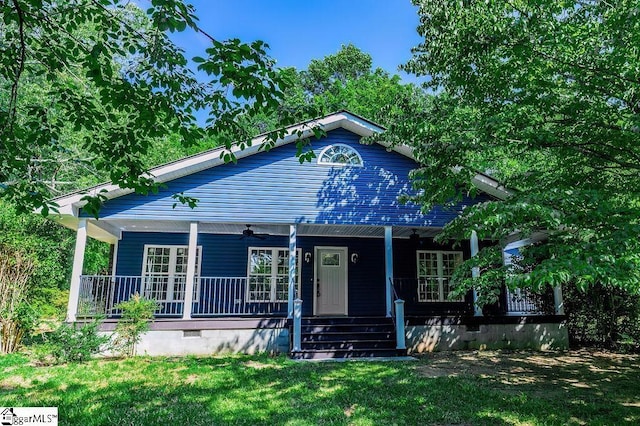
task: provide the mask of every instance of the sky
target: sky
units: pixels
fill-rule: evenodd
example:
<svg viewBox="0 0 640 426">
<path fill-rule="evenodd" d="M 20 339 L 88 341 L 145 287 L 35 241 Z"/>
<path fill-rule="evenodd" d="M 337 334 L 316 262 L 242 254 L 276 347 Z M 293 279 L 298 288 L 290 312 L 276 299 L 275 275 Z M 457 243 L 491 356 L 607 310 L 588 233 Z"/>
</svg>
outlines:
<svg viewBox="0 0 640 426">
<path fill-rule="evenodd" d="M 295 67 L 300 70 L 306 69 L 311 59 L 319 59 L 337 52 L 343 44 L 351 43 L 372 56 L 373 66 L 382 68 L 393 74 L 399 74 L 405 82 L 420 82 L 417 78 L 398 71 L 398 66 L 411 58 L 411 49 L 421 41 L 415 29 L 419 23 L 416 7 L 408 0 L 186 0 L 195 5 L 200 27 L 216 39 L 238 38 L 243 41 L 264 40 L 270 47 L 270 56 L 275 59 L 280 67 Z M 205 37 L 188 30 L 173 36 L 174 42 L 185 49 L 188 57 L 202 55 L 209 42 Z"/>
</svg>

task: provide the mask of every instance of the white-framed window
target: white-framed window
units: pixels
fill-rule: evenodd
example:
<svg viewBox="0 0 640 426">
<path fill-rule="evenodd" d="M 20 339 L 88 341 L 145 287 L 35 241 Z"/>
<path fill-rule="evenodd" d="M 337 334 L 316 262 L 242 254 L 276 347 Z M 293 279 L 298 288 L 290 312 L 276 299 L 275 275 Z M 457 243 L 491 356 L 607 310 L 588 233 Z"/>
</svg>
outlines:
<svg viewBox="0 0 640 426">
<path fill-rule="evenodd" d="M 451 278 L 456 267 L 463 262 L 463 253 L 459 251 L 417 251 L 418 302 L 434 302 L 463 301 L 463 298 L 451 299 L 448 297 L 453 290 L 451 283 Z"/>
<path fill-rule="evenodd" d="M 289 273 L 289 249 L 280 247 L 249 247 L 248 252 L 248 264 L 246 298 L 247 302 L 288 302 Z M 301 259 L 302 253 L 299 248 L 297 251 L 296 284 L 297 297 L 300 297 L 300 287 Z"/>
<path fill-rule="evenodd" d="M 145 297 L 161 302 L 184 301 L 188 258 L 188 246 L 168 245 L 144 245 L 143 269 L 142 273 L 143 279 L 143 293 Z M 201 260 L 202 246 L 197 246 L 195 276 L 199 276 Z M 198 301 L 199 295 L 197 278 L 194 284 L 194 301 Z"/>
<path fill-rule="evenodd" d="M 342 144 L 334 144 L 323 149 L 318 156 L 318 164 L 338 166 L 363 166 L 363 162 L 362 158 L 356 149 L 348 145 Z"/>
</svg>

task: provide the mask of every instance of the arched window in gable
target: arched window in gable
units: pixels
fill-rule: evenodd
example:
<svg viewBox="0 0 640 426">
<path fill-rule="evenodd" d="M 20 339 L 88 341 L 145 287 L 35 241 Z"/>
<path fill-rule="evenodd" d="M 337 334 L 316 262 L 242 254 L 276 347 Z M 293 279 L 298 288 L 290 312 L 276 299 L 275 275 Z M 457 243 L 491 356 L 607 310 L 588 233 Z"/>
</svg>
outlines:
<svg viewBox="0 0 640 426">
<path fill-rule="evenodd" d="M 320 153 L 318 159 L 318 164 L 326 165 L 343 166 L 349 165 L 352 166 L 363 166 L 363 160 L 357 150 L 350 146 L 343 144 L 334 144 L 323 149 Z"/>
</svg>

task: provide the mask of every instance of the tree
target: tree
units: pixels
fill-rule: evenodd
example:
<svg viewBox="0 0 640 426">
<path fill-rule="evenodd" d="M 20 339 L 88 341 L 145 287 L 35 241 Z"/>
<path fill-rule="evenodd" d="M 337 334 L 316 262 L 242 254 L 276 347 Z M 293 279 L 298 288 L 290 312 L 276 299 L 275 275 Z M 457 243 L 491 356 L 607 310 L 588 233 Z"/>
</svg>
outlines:
<svg viewBox="0 0 640 426">
<path fill-rule="evenodd" d="M 15 208 L 6 202 L 0 200 L 0 246 L 8 248 L 28 258 L 35 267 L 29 272 L 25 290 L 25 297 L 31 307 L 39 314 L 50 317 L 58 315 L 66 309 L 68 297 L 67 293 L 71 271 L 75 233 L 63 227 L 53 226 L 48 220 L 36 215 L 18 214 Z M 108 267 L 109 257 L 109 251 L 108 244 L 90 238 L 87 243 L 84 266 L 84 272 L 90 274 L 106 273 Z"/>
<path fill-rule="evenodd" d="M 356 80 L 371 73 L 372 59 L 370 55 L 363 52 L 352 44 L 342 45 L 340 50 L 336 54 L 327 56 L 321 59 L 312 59 L 307 69 L 300 73 L 302 86 L 304 90 L 312 95 L 317 95 L 331 92 L 341 85 L 343 86 L 349 81 Z"/>
<path fill-rule="evenodd" d="M 193 7 L 179 0 L 152 0 L 149 10 L 143 11 L 132 2 L 120 0 L 66 0 L 51 2 L 36 0 L 2 0 L 0 4 L 0 156 L 0 197 L 9 200 L 23 211 L 41 207 L 45 215 L 54 205 L 49 202 L 63 164 L 83 164 L 100 172 L 116 184 L 145 193 L 157 187 L 143 159 L 153 142 L 167 135 L 176 135 L 187 145 L 214 134 L 219 143 L 229 148 L 235 142 L 246 143 L 249 137 L 235 119 L 239 116 L 249 116 L 277 108 L 285 90 L 290 84 L 286 73 L 276 68 L 267 54 L 268 45 L 260 41 L 247 44 L 236 40 L 218 41 L 199 28 Z M 198 31 L 212 42 L 202 56 L 188 61 L 181 50 L 171 42 L 167 33 L 187 30 Z M 194 112 L 205 109 L 210 110 L 207 128 L 199 128 Z M 212 79 L 205 83 L 198 82 L 191 67 L 196 67 Z M 90 197 L 86 208 L 95 213 L 100 204 L 100 196 Z M 66 141 L 71 138 L 78 141 L 82 150 L 73 150 Z M 296 118 L 281 114 L 281 126 Z M 272 135 L 271 142 L 284 133 L 281 128 Z M 225 153 L 225 159 L 233 160 L 232 153 Z"/>
<path fill-rule="evenodd" d="M 311 111 L 316 115 L 307 115 L 308 120 L 320 115 L 345 109 L 374 121 L 385 126 L 391 126 L 397 121 L 424 109 L 424 105 L 429 99 L 425 92 L 413 84 L 403 84 L 398 75 L 391 75 L 382 68 L 372 68 L 372 56 L 351 44 L 341 46 L 338 52 L 320 59 L 313 59 L 305 71 L 288 70 L 292 84 L 285 93 L 280 109 L 287 111 L 300 110 L 300 106 L 304 106 L 303 111 Z M 277 114 L 250 117 L 242 124 L 259 133 L 275 128 L 278 121 Z"/>
<path fill-rule="evenodd" d="M 424 39 L 403 69 L 416 74 L 431 76 L 427 86 L 438 94 L 427 110 L 414 117 L 410 124 L 394 129 L 396 139 L 413 142 L 421 167 L 415 174 L 416 187 L 421 190 L 419 200 L 427 206 L 448 202 L 470 191 L 470 177 L 480 171 L 493 175 L 515 191 L 505 202 L 489 202 L 467 210 L 446 228 L 441 238 L 467 238 L 474 228 L 480 237 L 504 242 L 511 235 L 528 236 L 539 230 L 548 233 L 546 241 L 524 250 L 517 269 L 498 268 L 500 251 L 486 249 L 477 260 L 485 270 L 480 280 L 458 276 L 464 286 L 484 286 L 486 294 L 509 273 L 514 285 L 539 289 L 546 285 L 572 284 L 582 288 L 598 283 L 637 293 L 640 289 L 640 152 L 640 30 L 640 12 L 635 1 L 622 0 L 617 2 L 544 0 L 533 2 L 517 0 L 501 2 L 458 1 L 417 1 L 421 22 L 418 31 Z"/>
</svg>

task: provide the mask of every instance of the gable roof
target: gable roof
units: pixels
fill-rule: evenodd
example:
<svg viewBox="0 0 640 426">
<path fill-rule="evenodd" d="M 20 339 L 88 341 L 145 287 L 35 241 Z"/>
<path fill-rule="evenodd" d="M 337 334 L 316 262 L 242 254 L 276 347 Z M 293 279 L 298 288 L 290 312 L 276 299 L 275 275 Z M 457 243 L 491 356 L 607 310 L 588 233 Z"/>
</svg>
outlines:
<svg viewBox="0 0 640 426">
<path fill-rule="evenodd" d="M 313 137 L 313 128 L 318 127 L 327 132 L 340 128 L 347 130 L 363 137 L 373 135 L 385 131 L 384 127 L 357 115 L 343 110 L 326 116 L 294 125 L 287 128 L 287 136 L 275 142 L 274 148 L 292 143 L 302 138 Z M 224 164 L 221 154 L 228 152 L 225 147 L 210 150 L 152 168 L 150 173 L 158 183 L 164 183 Z M 58 197 L 53 200 L 59 205 L 59 214 L 52 215 L 52 219 L 71 229 L 76 229 L 79 215 L 79 210 L 86 203 L 81 199 L 87 195 L 96 195 L 102 192 L 108 200 L 116 198 L 135 192 L 130 189 L 125 189 L 111 183 L 106 183 Z M 510 192 L 489 176 L 479 173 L 473 179 L 473 184 L 482 191 L 500 199 L 506 198 Z M 251 146 L 241 149 L 238 145 L 234 146 L 229 150 L 239 159 L 257 154 L 262 151 L 261 146 L 267 139 L 267 134 L 262 134 L 252 139 Z M 416 161 L 411 148 L 403 145 L 390 146 L 380 143 L 387 148 Z M 102 227 L 109 226 L 103 222 Z"/>
</svg>

